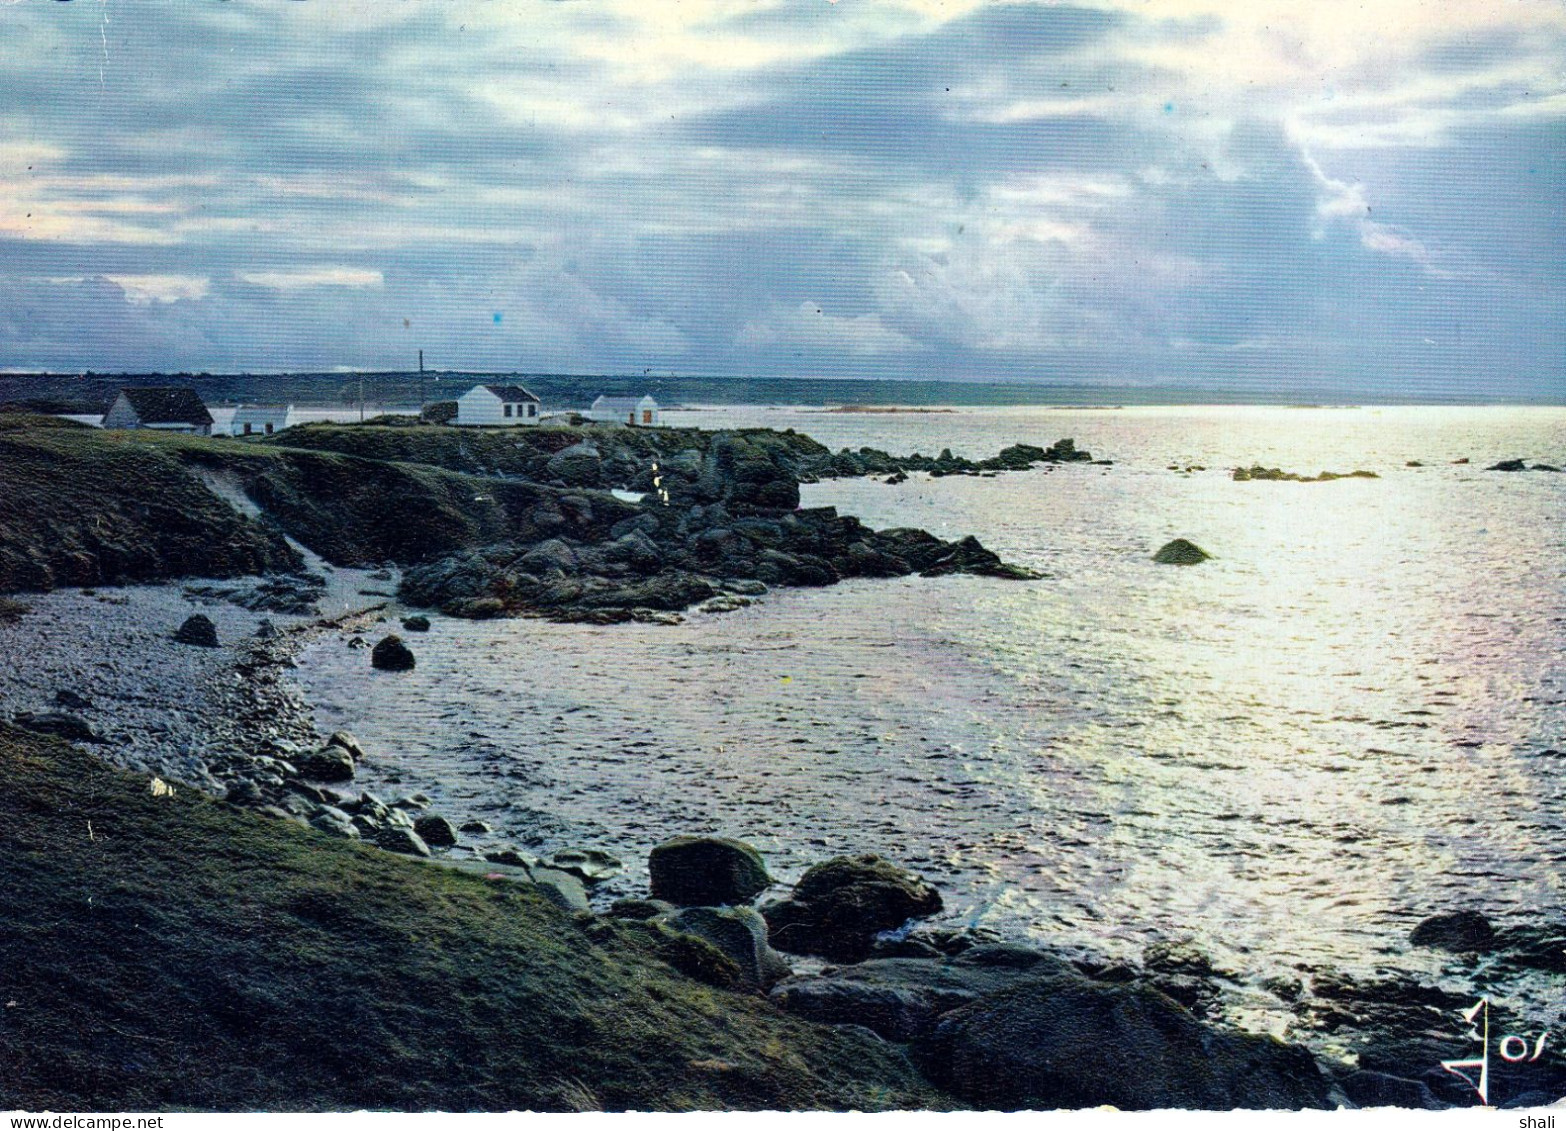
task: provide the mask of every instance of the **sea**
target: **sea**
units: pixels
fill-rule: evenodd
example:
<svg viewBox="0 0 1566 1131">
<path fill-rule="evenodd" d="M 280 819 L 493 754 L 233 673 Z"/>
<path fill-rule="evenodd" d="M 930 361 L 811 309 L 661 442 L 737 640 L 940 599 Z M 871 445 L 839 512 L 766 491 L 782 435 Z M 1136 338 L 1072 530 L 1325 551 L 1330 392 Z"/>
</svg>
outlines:
<svg viewBox="0 0 1566 1131">
<path fill-rule="evenodd" d="M 780 589 L 727 615 L 691 613 L 682 624 L 596 627 L 527 620 L 464 622 L 441 617 L 412 642 L 419 665 L 410 675 L 376 674 L 342 636 L 325 636 L 301 656 L 299 674 L 323 730 L 350 728 L 373 754 L 362 781 L 376 793 L 426 792 L 445 815 L 491 821 L 500 839 L 538 850 L 598 846 L 624 859 L 628 869 L 599 899 L 645 893 L 647 849 L 677 833 L 722 834 L 755 843 L 783 882 L 834 854 L 876 852 L 926 875 L 946 898 L 941 921 L 1066 950 L 1134 959 L 1153 941 L 1191 941 L 1244 981 L 1317 969 L 1406 972 L 1461 987 L 1475 974 L 1470 964 L 1407 945 L 1412 926 L 1434 913 L 1478 908 L 1500 925 L 1562 921 L 1566 898 L 1566 474 L 1484 470 L 1510 457 L 1566 467 L 1566 409 L 1529 407 L 958 407 L 942 412 L 846 413 L 792 406 L 718 406 L 667 413 L 670 425 L 798 429 L 830 446 L 985 457 L 1014 442 L 1045 446 L 1065 436 L 1112 465 L 1072 464 L 986 477 L 833 480 L 804 487 L 804 506 L 832 506 L 875 527 L 920 527 L 948 539 L 972 534 L 1003 557 L 1044 575 L 1028 583 L 966 576 L 851 581 L 825 589 Z M 1324 482 L 1234 481 L 1231 469 L 1256 464 L 1304 474 L 1366 470 L 1378 476 Z M 1154 551 L 1181 536 L 1213 555 L 1197 567 L 1155 565 Z M 1542 980 L 1511 987 L 1528 1009 L 1561 1014 L 1559 987 Z"/>
</svg>

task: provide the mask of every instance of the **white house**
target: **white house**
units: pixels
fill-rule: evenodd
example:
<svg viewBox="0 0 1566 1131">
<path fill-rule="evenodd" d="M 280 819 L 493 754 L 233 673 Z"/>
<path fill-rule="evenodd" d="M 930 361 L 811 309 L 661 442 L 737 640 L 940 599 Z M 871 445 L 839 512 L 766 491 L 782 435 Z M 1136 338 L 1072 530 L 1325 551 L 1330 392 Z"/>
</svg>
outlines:
<svg viewBox="0 0 1566 1131">
<path fill-rule="evenodd" d="M 538 424 L 540 400 L 536 395 L 519 386 L 477 385 L 457 399 L 458 413 L 454 423 L 460 426 L 509 426 Z"/>
<path fill-rule="evenodd" d="M 211 434 L 213 419 L 199 396 L 193 389 L 182 387 L 139 387 L 121 389 L 103 420 L 102 427 L 109 429 L 150 429 L 179 432 L 206 436 Z"/>
<path fill-rule="evenodd" d="M 241 436 L 256 434 L 270 435 L 290 427 L 291 405 L 241 405 L 236 409 L 230 425 L 230 435 Z"/>
<path fill-rule="evenodd" d="M 649 395 L 638 398 L 630 396 L 620 397 L 600 395 L 593 403 L 587 414 L 588 419 L 599 422 L 616 422 L 633 425 L 658 426 L 661 421 L 659 405 L 654 398 Z"/>
</svg>

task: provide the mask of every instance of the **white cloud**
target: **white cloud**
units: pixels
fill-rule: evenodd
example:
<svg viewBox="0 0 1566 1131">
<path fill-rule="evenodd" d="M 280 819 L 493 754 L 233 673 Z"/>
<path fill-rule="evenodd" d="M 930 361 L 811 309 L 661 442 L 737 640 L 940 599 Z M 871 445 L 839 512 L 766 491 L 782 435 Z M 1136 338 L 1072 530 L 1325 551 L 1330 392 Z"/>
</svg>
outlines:
<svg viewBox="0 0 1566 1131">
<path fill-rule="evenodd" d="M 237 271 L 234 275 L 241 281 L 255 285 L 284 291 L 310 287 L 337 287 L 358 288 L 383 286 L 384 280 L 382 271 L 342 266 L 319 266 L 309 268 L 285 270 Z"/>
<path fill-rule="evenodd" d="M 791 309 L 775 308 L 762 318 L 747 322 L 737 333 L 735 343 L 740 349 L 751 352 L 765 352 L 795 350 L 844 353 L 854 356 L 869 356 L 912 351 L 920 348 L 914 340 L 886 326 L 878 314 L 843 316 L 828 314 L 821 303 L 806 301 Z"/>
<path fill-rule="evenodd" d="M 147 305 L 153 303 L 171 303 L 182 300 L 200 300 L 209 294 L 210 279 L 206 277 L 168 274 L 116 275 L 102 276 L 120 288 L 124 293 L 126 301 L 134 305 Z"/>
</svg>

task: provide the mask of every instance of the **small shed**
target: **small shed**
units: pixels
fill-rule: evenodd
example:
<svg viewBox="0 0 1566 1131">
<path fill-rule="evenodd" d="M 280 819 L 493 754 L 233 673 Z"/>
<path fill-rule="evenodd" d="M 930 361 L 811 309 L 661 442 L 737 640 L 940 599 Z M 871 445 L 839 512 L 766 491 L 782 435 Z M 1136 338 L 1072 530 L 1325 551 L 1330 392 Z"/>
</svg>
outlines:
<svg viewBox="0 0 1566 1131">
<path fill-rule="evenodd" d="M 458 412 L 454 423 L 460 426 L 500 426 L 535 425 L 539 423 L 539 398 L 521 386 L 509 385 L 477 385 L 457 399 Z"/>
<path fill-rule="evenodd" d="M 116 397 L 102 423 L 105 429 L 151 429 L 207 436 L 211 435 L 213 419 L 198 394 L 192 389 L 185 387 L 138 387 L 122 389 Z"/>
<path fill-rule="evenodd" d="M 630 425 L 657 426 L 662 422 L 658 403 L 650 394 L 641 397 L 600 395 L 593 403 L 587 414 L 588 419 L 599 422 L 617 422 Z"/>
<path fill-rule="evenodd" d="M 255 434 L 269 435 L 289 428 L 292 405 L 240 405 L 235 411 L 230 426 L 230 435 L 243 436 Z"/>
</svg>

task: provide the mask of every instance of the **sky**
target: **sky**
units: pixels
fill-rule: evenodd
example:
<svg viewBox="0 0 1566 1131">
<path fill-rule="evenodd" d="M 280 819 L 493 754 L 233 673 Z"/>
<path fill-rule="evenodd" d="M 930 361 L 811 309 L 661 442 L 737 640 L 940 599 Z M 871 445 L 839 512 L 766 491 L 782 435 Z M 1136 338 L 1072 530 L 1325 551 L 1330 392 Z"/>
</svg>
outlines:
<svg viewBox="0 0 1566 1131">
<path fill-rule="evenodd" d="M 1094 0 L 1080 4 L 891 0 L 0 0 L 0 371 L 412 369 L 422 347 L 430 368 L 534 372 L 919 378 L 1318 389 L 1477 398 L 1566 397 L 1566 10 L 1561 0 Z"/>
</svg>

